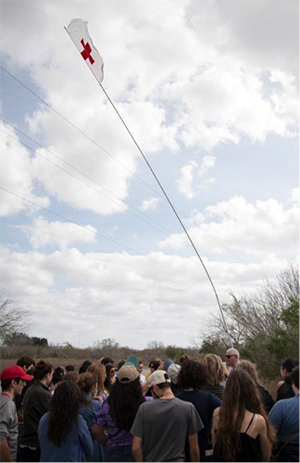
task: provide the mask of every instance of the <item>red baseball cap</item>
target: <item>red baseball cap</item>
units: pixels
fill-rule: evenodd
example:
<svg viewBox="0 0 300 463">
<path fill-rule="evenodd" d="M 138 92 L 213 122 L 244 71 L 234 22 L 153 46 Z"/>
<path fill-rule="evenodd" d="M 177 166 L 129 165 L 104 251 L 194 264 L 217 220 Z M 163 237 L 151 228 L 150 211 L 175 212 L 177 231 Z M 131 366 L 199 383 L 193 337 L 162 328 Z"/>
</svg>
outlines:
<svg viewBox="0 0 300 463">
<path fill-rule="evenodd" d="M 2 381 L 10 379 L 19 379 L 19 378 L 26 381 L 30 381 L 34 379 L 34 376 L 26 374 L 22 367 L 15 365 L 14 366 L 10 366 L 3 370 L 0 376 L 0 381 Z"/>
</svg>

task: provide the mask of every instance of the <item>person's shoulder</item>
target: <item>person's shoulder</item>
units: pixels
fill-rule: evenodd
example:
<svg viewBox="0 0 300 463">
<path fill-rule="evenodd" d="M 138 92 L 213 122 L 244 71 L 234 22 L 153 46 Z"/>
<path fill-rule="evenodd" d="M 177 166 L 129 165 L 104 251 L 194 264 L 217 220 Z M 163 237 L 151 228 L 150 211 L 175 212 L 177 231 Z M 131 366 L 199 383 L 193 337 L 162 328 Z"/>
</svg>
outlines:
<svg viewBox="0 0 300 463">
<path fill-rule="evenodd" d="M 219 415 L 220 407 L 218 407 L 214 410 L 213 415 L 213 417 L 217 417 Z"/>
<path fill-rule="evenodd" d="M 266 419 L 260 414 L 256 414 L 256 428 L 258 432 L 259 432 L 266 428 Z"/>
</svg>

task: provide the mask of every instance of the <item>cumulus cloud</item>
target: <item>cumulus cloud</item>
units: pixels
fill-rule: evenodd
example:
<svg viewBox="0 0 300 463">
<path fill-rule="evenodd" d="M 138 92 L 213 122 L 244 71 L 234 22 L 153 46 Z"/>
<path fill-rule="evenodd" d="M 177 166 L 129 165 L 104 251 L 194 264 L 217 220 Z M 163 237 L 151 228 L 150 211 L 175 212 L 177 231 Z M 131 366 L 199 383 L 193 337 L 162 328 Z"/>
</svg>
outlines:
<svg viewBox="0 0 300 463">
<path fill-rule="evenodd" d="M 190 200 L 198 196 L 201 191 L 206 191 L 209 187 L 209 186 L 215 182 L 215 178 L 211 177 L 209 174 L 209 170 L 213 168 L 216 161 L 216 157 L 209 155 L 211 156 L 203 156 L 200 166 L 194 161 L 190 161 L 188 165 L 183 166 L 180 170 L 180 176 L 177 182 L 178 190 L 185 198 Z M 199 180 L 195 180 L 195 176 L 197 176 Z"/>
<path fill-rule="evenodd" d="M 3 281 L 8 294 L 20 300 L 30 310 L 32 322 L 29 334 L 47 337 L 49 341 L 60 343 L 67 341 L 75 345 L 87 346 L 104 337 L 112 337 L 123 345 L 142 348 L 154 337 L 162 340 L 165 344 L 174 343 L 174 339 L 181 339 L 182 344 L 188 344 L 190 338 L 182 339 L 182 333 L 194 334 L 197 328 L 197 320 L 201 320 L 212 310 L 218 310 L 209 282 L 196 257 L 185 258 L 155 253 L 137 257 L 122 253 L 107 254 L 98 252 L 84 253 L 74 248 L 55 252 L 47 255 L 34 252 L 14 252 L 2 247 L 1 253 Z M 281 268 L 283 262 L 270 257 L 261 262 L 244 265 L 237 263 L 215 262 L 205 260 L 222 301 L 227 301 L 229 290 L 240 292 L 253 289 L 264 275 Z M 63 280 L 68 282 L 63 289 L 56 284 Z M 101 331 L 95 330 L 95 326 L 99 326 Z"/>
<path fill-rule="evenodd" d="M 265 201 L 257 201 L 253 204 L 246 201 L 243 197 L 237 196 L 227 201 L 220 202 L 215 205 L 207 207 L 204 214 L 205 220 L 196 227 L 190 219 L 190 227 L 189 231 L 196 245 L 204 252 L 219 254 L 229 253 L 227 250 L 238 251 L 242 256 L 246 255 L 262 259 L 271 254 L 288 257 L 294 255 L 298 248 L 299 222 L 298 224 L 299 206 L 295 204 L 288 208 L 284 208 L 283 204 L 273 199 Z M 178 249 L 183 245 L 179 238 L 183 234 L 175 234 L 160 243 L 160 247 Z"/>
<path fill-rule="evenodd" d="M 139 209 L 142 211 L 152 210 L 156 210 L 157 208 L 158 202 L 159 204 L 160 199 L 156 197 L 152 197 L 143 201 L 143 202 Z"/>
<path fill-rule="evenodd" d="M 95 234 L 96 228 L 89 225 L 84 225 L 84 228 L 74 223 L 67 223 L 55 221 L 53 222 L 49 222 L 40 216 L 34 220 L 32 224 L 28 225 L 19 226 L 25 233 L 29 235 L 29 240 L 35 250 L 39 249 L 46 246 L 56 246 L 63 249 L 75 243 L 95 243 L 97 242 Z"/>
<path fill-rule="evenodd" d="M 34 206 L 20 198 L 21 197 L 38 204 L 43 207 L 49 206 L 50 201 L 47 196 L 35 193 L 35 179 L 33 165 L 33 161 L 28 150 L 18 142 L 18 137 L 12 128 L 0 122 L 0 152 L 1 150 L 0 165 L 1 187 L 13 193 L 9 193 L 1 189 L 1 205 L 0 216 L 6 216 L 15 215 L 22 211 L 33 211 L 37 209 Z"/>
</svg>

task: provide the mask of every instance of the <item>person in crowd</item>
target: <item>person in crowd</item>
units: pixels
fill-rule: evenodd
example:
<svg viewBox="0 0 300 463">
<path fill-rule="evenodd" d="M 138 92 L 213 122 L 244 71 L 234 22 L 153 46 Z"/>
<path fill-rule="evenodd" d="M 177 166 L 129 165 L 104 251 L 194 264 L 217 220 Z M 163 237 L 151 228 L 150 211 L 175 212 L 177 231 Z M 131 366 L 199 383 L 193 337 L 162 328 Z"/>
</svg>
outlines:
<svg viewBox="0 0 300 463">
<path fill-rule="evenodd" d="M 206 383 L 202 386 L 202 390 L 216 395 L 220 399 L 222 400 L 224 391 L 224 386 L 225 382 L 229 375 L 228 371 L 224 365 L 220 357 L 214 354 L 207 354 L 203 360 L 203 364 L 206 368 L 207 375 L 206 376 Z"/>
<path fill-rule="evenodd" d="M 126 359 L 125 364 L 129 364 L 133 365 L 136 369 L 138 369 L 139 363 L 139 359 L 136 355 L 132 354 Z"/>
<path fill-rule="evenodd" d="M 228 368 L 229 373 L 231 373 L 237 366 L 239 362 L 240 355 L 238 350 L 234 348 L 227 349 L 225 357 Z"/>
<path fill-rule="evenodd" d="M 261 400 L 265 410 L 267 414 L 269 413 L 274 404 L 274 401 L 270 393 L 260 384 L 259 383 L 255 364 L 245 360 L 243 360 L 238 364 L 237 369 L 242 369 L 248 372 L 248 373 L 251 377 L 253 380 L 260 395 Z"/>
<path fill-rule="evenodd" d="M 185 453 L 185 446 L 187 435 L 191 461 L 195 462 L 199 462 L 198 432 L 203 428 L 203 424 L 196 409 L 193 404 L 174 397 L 171 388 L 171 380 L 167 372 L 161 370 L 157 370 L 149 377 L 149 383 L 153 396 L 156 400 L 142 404 L 139 409 L 131 429 L 131 432 L 134 436 L 132 447 L 132 451 L 136 461 L 140 462 L 145 461 L 159 462 L 176 461 L 184 461 Z"/>
<path fill-rule="evenodd" d="M 142 387 L 146 385 L 147 383 L 145 375 L 143 373 L 144 367 L 143 362 L 141 358 L 139 358 L 139 364 L 137 370 L 139 374 L 140 378 L 140 383 Z"/>
<path fill-rule="evenodd" d="M 182 366 L 184 362 L 190 360 L 188 355 L 187 354 L 183 354 L 180 358 L 179 360 L 179 364 Z"/>
<path fill-rule="evenodd" d="M 276 401 L 280 400 L 294 397 L 294 393 L 290 376 L 291 373 L 294 368 L 299 365 L 299 361 L 297 359 L 293 358 L 287 358 L 282 362 L 281 366 L 280 371 L 282 379 L 278 384 L 277 394 Z"/>
<path fill-rule="evenodd" d="M 28 356 L 23 356 L 17 360 L 16 365 L 17 365 L 23 368 L 26 373 L 30 370 L 34 370 L 33 369 L 36 363 L 34 359 Z"/>
<path fill-rule="evenodd" d="M 23 412 L 23 401 L 26 390 L 33 384 L 34 379 L 30 380 L 32 381 L 27 381 L 23 389 L 21 394 L 15 396 L 15 401 L 18 417 L 19 426 L 18 428 L 19 436 L 19 440 L 23 432 L 24 427 Z M 22 367 L 25 372 L 33 377 L 33 370 L 35 366 L 35 360 L 28 356 L 23 356 L 17 360 L 16 365 Z M 19 445 L 18 448 L 18 460 L 20 459 L 19 454 Z"/>
<path fill-rule="evenodd" d="M 102 405 L 95 418 L 95 423 L 93 427 L 93 433 L 96 438 L 104 447 L 104 461 L 109 462 L 121 462 L 134 461 L 131 448 L 133 439 L 130 430 L 139 407 L 146 400 L 143 395 L 141 390 L 138 370 L 132 365 L 123 365 L 120 370 L 116 382 L 112 388 L 109 397 Z"/>
<path fill-rule="evenodd" d="M 102 403 L 108 396 L 109 392 L 105 385 L 106 377 L 106 368 L 103 364 L 99 363 L 94 363 L 89 366 L 87 371 L 91 373 L 96 374 L 95 375 L 97 379 L 97 390 L 94 399 L 97 400 Z"/>
<path fill-rule="evenodd" d="M 178 393 L 182 391 L 181 387 L 182 386 L 178 384 L 178 379 L 179 373 L 181 369 L 181 366 L 177 364 L 174 363 L 170 365 L 167 371 L 168 375 L 170 376 L 171 382 L 171 387 L 173 394 L 174 394 Z"/>
<path fill-rule="evenodd" d="M 79 412 L 86 422 L 93 441 L 93 454 L 91 458 L 86 461 L 99 462 L 103 461 L 103 452 L 101 444 L 94 438 L 92 434 L 92 430 L 94 419 L 96 414 L 99 410 L 101 406 L 101 402 L 94 399 L 97 392 L 97 378 L 95 374 L 90 372 L 87 372 L 80 375 L 79 376 L 76 383 L 80 389 L 83 395 L 83 401 L 80 403 Z"/>
<path fill-rule="evenodd" d="M 76 370 L 74 365 L 66 365 L 65 369 L 66 371 L 67 372 L 72 371 L 76 371 Z"/>
<path fill-rule="evenodd" d="M 8 367 L 2 371 L 0 377 L 2 392 L 0 398 L 0 449 L 1 461 L 5 461 L 9 462 L 13 461 L 17 461 L 18 435 L 18 420 L 16 408 L 14 401 L 16 397 L 21 395 L 27 381 L 33 380 L 33 376 L 26 373 L 21 366 L 16 365 Z"/>
<path fill-rule="evenodd" d="M 36 462 L 40 461 L 40 450 L 38 436 L 38 427 L 41 417 L 49 410 L 50 402 L 52 396 L 49 387 L 53 374 L 53 368 L 51 364 L 41 359 L 36 365 L 34 371 L 34 376 L 35 382 L 26 392 L 24 398 L 23 405 L 24 431 L 20 439 L 20 451 L 21 461 L 28 462 Z"/>
<path fill-rule="evenodd" d="M 62 381 L 64 377 L 64 373 L 61 371 L 61 367 L 56 367 L 53 373 L 52 379 L 49 385 L 49 389 L 52 395 L 53 395 L 56 388 L 58 384 Z"/>
<path fill-rule="evenodd" d="M 108 357 L 104 357 L 100 359 L 100 363 L 105 366 L 108 364 L 112 364 L 112 365 L 114 364 L 114 360 L 112 358 Z"/>
<path fill-rule="evenodd" d="M 145 376 L 147 382 L 148 382 L 151 375 L 154 371 L 158 370 L 162 362 L 161 359 L 154 359 L 149 362 L 149 371 Z"/>
<path fill-rule="evenodd" d="M 174 364 L 174 361 L 170 359 L 167 359 L 163 361 L 159 368 L 159 369 L 163 370 L 167 372 L 169 367 L 170 367 L 170 365 Z"/>
<path fill-rule="evenodd" d="M 89 360 L 85 360 L 80 367 L 78 371 L 79 374 L 84 373 L 85 373 L 90 365 L 92 365 L 92 362 Z"/>
<path fill-rule="evenodd" d="M 116 378 L 118 375 L 118 373 L 121 368 L 125 363 L 125 360 L 122 360 L 118 363 L 116 373 Z"/>
<path fill-rule="evenodd" d="M 211 427 L 214 410 L 221 406 L 221 401 L 215 394 L 201 390 L 206 381 L 206 370 L 205 365 L 195 361 L 185 361 L 179 373 L 178 381 L 183 391 L 175 396 L 180 399 L 192 403 L 195 407 L 199 414 L 204 426 L 198 433 L 198 440 L 200 451 L 200 461 L 213 461 L 213 452 L 211 442 Z M 186 446 L 186 461 L 191 461 L 188 451 L 188 447 Z"/>
<path fill-rule="evenodd" d="M 112 387 L 115 383 L 116 379 L 116 374 L 115 376 L 116 370 L 113 364 L 106 364 L 105 369 L 106 367 L 106 378 L 104 384 L 105 387 L 108 392 L 110 393 Z"/>
<path fill-rule="evenodd" d="M 270 458 L 273 439 L 273 432 L 271 427 L 268 422 L 265 411 L 262 405 L 260 397 L 254 382 L 247 372 L 241 369 L 236 369 L 230 373 L 224 392 L 222 405 L 214 411 L 212 430 L 212 443 L 214 451 L 214 461 L 241 462 L 257 462 L 262 461 L 267 462 Z"/>
<path fill-rule="evenodd" d="M 269 415 L 269 420 L 274 427 L 277 433 L 277 441 L 278 443 L 274 453 L 277 457 L 275 461 L 288 462 L 299 462 L 299 366 L 297 366 L 291 372 L 290 376 L 294 393 L 294 397 L 276 402 Z"/>
<path fill-rule="evenodd" d="M 70 371 L 66 372 L 66 373 L 63 378 L 63 381 L 70 381 L 76 383 L 77 380 L 79 375 L 76 371 Z"/>
<path fill-rule="evenodd" d="M 38 436 L 40 444 L 41 454 L 40 462 L 83 462 L 93 457 L 93 445 L 91 436 L 85 421 L 79 413 L 79 407 L 82 396 L 79 387 L 74 383 L 70 381 L 62 381 L 57 387 L 50 404 L 50 410 L 41 418 L 38 429 Z"/>
</svg>

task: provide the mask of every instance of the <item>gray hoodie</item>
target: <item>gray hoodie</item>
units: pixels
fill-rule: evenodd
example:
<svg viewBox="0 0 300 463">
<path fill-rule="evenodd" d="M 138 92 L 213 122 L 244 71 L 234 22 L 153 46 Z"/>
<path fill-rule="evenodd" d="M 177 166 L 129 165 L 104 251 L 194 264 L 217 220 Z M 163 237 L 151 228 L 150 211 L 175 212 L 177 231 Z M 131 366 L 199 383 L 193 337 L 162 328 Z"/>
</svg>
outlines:
<svg viewBox="0 0 300 463">
<path fill-rule="evenodd" d="M 18 421 L 16 408 L 15 404 L 10 397 L 2 393 L 0 396 L 0 441 L 7 441 L 9 446 L 13 461 L 16 461 L 17 457 L 18 430 Z"/>
</svg>

